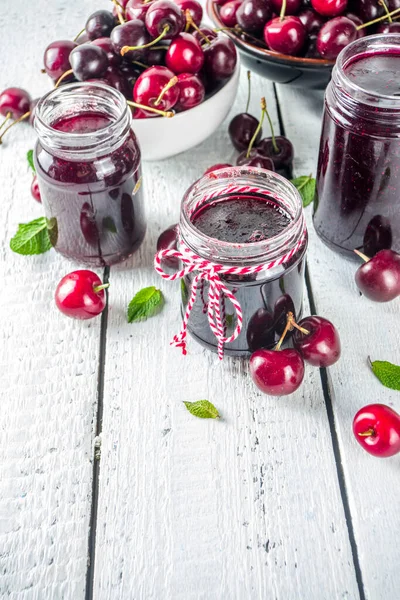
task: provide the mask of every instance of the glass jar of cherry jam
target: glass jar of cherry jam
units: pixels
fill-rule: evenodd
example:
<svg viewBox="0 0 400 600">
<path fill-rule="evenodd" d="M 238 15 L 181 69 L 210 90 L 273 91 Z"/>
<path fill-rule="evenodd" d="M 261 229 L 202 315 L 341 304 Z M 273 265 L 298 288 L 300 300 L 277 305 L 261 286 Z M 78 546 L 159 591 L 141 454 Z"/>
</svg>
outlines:
<svg viewBox="0 0 400 600">
<path fill-rule="evenodd" d="M 240 335 L 232 342 L 225 345 L 225 354 L 234 356 L 247 355 L 260 347 L 271 348 L 276 344 L 286 324 L 286 314 L 291 310 L 299 320 L 302 311 L 304 271 L 307 236 L 301 198 L 298 192 L 288 180 L 275 173 L 250 167 L 234 167 L 215 171 L 201 178 L 186 193 L 181 204 L 180 235 L 183 243 L 194 253 L 208 261 L 226 266 L 251 267 L 276 262 L 274 267 L 261 272 L 242 275 L 220 274 L 220 278 L 240 303 L 243 315 L 243 325 Z M 204 281 L 190 314 L 188 330 L 197 341 L 213 351 L 217 351 L 217 340 L 210 328 L 205 308 L 207 304 L 209 283 Z M 236 326 L 236 314 L 230 301 L 226 297 L 223 301 L 224 327 L 225 338 L 231 336 Z M 182 313 L 186 308 L 195 271 L 182 279 Z M 290 259 L 280 264 L 281 259 L 291 253 Z"/>
<path fill-rule="evenodd" d="M 56 234 L 52 236 L 56 250 L 67 257 L 85 264 L 98 267 L 117 263 L 126 259 L 137 249 L 143 240 L 146 228 L 141 174 L 140 151 L 135 135 L 131 127 L 131 111 L 121 93 L 106 85 L 99 83 L 73 83 L 54 89 L 39 101 L 36 108 L 34 125 L 38 135 L 34 158 L 42 200 L 47 218 L 56 224 Z"/>
<path fill-rule="evenodd" d="M 385 34 L 362 38 L 347 46 L 338 57 L 325 96 L 325 108 L 320 146 L 317 179 L 317 191 L 314 207 L 314 224 L 317 232 L 324 242 L 340 253 L 354 256 L 353 249 L 359 249 L 370 257 L 383 248 L 391 248 L 400 252 L 400 34 Z"/>
</svg>

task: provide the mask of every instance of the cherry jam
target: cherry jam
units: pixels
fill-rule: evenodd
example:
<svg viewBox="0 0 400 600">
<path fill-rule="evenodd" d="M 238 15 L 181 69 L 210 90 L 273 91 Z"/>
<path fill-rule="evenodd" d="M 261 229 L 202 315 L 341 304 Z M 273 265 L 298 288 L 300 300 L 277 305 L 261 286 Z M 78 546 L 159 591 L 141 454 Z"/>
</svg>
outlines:
<svg viewBox="0 0 400 600">
<path fill-rule="evenodd" d="M 286 314 L 290 311 L 300 318 L 302 310 L 305 251 L 307 244 L 301 200 L 297 191 L 287 180 L 275 173 L 246 167 L 234 167 L 214 172 L 202 178 L 188 190 L 182 202 L 180 228 L 183 242 L 196 254 L 214 263 L 241 267 L 265 264 L 286 254 L 297 244 L 299 248 L 288 261 L 273 268 L 256 274 L 238 275 L 219 275 L 226 286 L 233 292 L 240 303 L 243 315 L 243 326 L 240 334 L 233 342 L 225 344 L 225 354 L 230 355 L 248 355 L 260 347 L 271 348 L 276 344 L 286 324 Z M 217 351 L 217 341 L 210 328 L 206 312 L 208 297 L 208 282 L 204 281 L 191 312 L 187 329 L 197 341 L 213 351 Z M 225 337 L 230 337 L 236 326 L 236 314 L 229 300 L 222 301 L 222 312 L 224 316 Z M 182 279 L 182 313 L 186 308 L 195 272 Z M 236 187 L 250 187 L 252 192 L 236 193 Z M 201 199 L 209 196 L 213 198 L 202 203 Z"/>
<path fill-rule="evenodd" d="M 131 128 L 131 114 L 121 94 L 101 84 L 71 84 L 52 91 L 39 102 L 35 115 L 35 124 L 39 137 L 35 151 L 35 162 L 41 194 L 46 216 L 56 223 L 55 249 L 65 256 L 85 264 L 95 266 L 111 265 L 125 260 L 138 248 L 143 240 L 146 228 L 140 162 L 140 151 L 134 134 Z"/>
<path fill-rule="evenodd" d="M 338 252 L 354 257 L 353 249 L 358 248 L 370 257 L 383 248 L 391 248 L 400 252 L 400 79 L 400 35 L 390 35 L 368 36 L 355 41 L 344 49 L 338 58 L 325 97 L 325 109 L 319 155 L 317 178 L 317 192 L 314 205 L 314 224 L 317 232 L 324 242 Z"/>
</svg>

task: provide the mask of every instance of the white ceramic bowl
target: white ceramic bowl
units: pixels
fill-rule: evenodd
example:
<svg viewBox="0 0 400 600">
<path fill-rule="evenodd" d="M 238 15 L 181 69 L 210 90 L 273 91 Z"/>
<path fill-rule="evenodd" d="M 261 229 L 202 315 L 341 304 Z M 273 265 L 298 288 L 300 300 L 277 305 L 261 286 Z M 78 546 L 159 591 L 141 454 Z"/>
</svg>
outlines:
<svg viewBox="0 0 400 600">
<path fill-rule="evenodd" d="M 133 120 L 133 128 L 139 142 L 143 160 L 152 161 L 165 159 L 187 150 L 203 142 L 218 128 L 227 115 L 232 106 L 236 95 L 239 82 L 240 65 L 239 56 L 234 73 L 221 89 L 198 106 L 178 114 L 171 118 L 154 118 Z"/>
</svg>

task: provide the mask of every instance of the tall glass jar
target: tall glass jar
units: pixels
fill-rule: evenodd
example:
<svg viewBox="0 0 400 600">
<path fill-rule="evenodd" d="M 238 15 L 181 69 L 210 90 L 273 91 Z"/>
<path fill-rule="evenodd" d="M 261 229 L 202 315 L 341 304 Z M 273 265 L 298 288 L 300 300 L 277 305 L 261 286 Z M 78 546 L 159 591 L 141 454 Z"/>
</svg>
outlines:
<svg viewBox="0 0 400 600">
<path fill-rule="evenodd" d="M 109 86 L 99 83 L 73 83 L 54 89 L 42 98 L 36 106 L 34 125 L 38 135 L 34 158 L 41 196 L 46 216 L 51 219 L 54 245 L 56 250 L 67 257 L 88 265 L 97 266 L 110 265 L 124 260 L 136 250 L 143 240 L 146 228 L 145 222 L 139 146 L 131 126 L 131 112 L 122 94 Z"/>
<path fill-rule="evenodd" d="M 187 190 L 182 201 L 179 226 L 182 242 L 195 254 L 209 261 L 226 266 L 250 267 L 275 263 L 274 268 L 247 275 L 220 274 L 220 278 L 240 303 L 243 315 L 243 326 L 240 334 L 233 342 L 225 344 L 225 353 L 229 355 L 247 355 L 260 347 L 271 348 L 276 344 L 286 324 L 286 315 L 291 310 L 299 320 L 302 311 L 305 256 L 307 245 L 307 235 L 300 194 L 289 181 L 276 173 L 250 167 L 233 167 L 216 171 L 203 177 Z M 278 234 L 263 240 L 245 243 L 224 241 L 207 235 L 196 226 L 196 215 L 210 205 L 214 206 L 221 202 L 227 203 L 229 218 L 225 221 L 221 219 L 218 226 L 223 230 L 232 216 L 239 221 L 248 216 L 242 216 L 238 203 L 249 198 L 270 203 L 273 211 L 282 211 L 286 220 L 285 228 Z M 213 351 L 217 351 L 217 340 L 210 328 L 205 308 L 207 304 L 209 284 L 205 281 L 190 314 L 188 330 L 197 341 Z M 231 336 L 237 324 L 236 314 L 230 301 L 226 299 L 223 307 L 225 338 Z M 192 282 L 197 272 L 193 272 L 182 279 L 182 313 L 184 313 L 188 302 Z M 236 200 L 231 211 L 228 203 Z"/>
<path fill-rule="evenodd" d="M 400 252 L 400 34 L 395 34 L 369 36 L 357 40 L 345 48 L 338 57 L 325 96 L 325 107 L 319 155 L 317 179 L 317 191 L 314 208 L 314 224 L 317 232 L 324 242 L 337 251 L 353 257 L 356 248 L 371 256 L 381 249 L 390 248 Z"/>
</svg>

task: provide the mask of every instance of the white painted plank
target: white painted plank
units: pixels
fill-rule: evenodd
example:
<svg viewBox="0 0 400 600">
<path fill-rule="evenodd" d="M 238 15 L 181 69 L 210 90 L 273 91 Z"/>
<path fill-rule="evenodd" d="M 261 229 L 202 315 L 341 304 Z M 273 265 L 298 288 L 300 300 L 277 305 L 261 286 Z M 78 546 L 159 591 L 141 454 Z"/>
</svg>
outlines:
<svg viewBox="0 0 400 600">
<path fill-rule="evenodd" d="M 330 437 L 318 370 L 308 369 L 303 389 L 291 397 L 276 399 L 262 395 L 253 387 L 245 361 L 227 359 L 221 364 L 216 357 L 190 341 L 188 357 L 168 345 L 174 333 L 179 330 L 179 286 L 159 280 L 151 267 L 158 233 L 178 219 L 180 199 L 187 186 L 211 164 L 234 158 L 227 136 L 228 119 L 211 140 L 184 155 L 156 164 L 146 164 L 144 172 L 148 212 L 149 230 L 140 254 L 121 268 L 112 269 L 105 377 L 103 429 L 95 574 L 95 598 L 118 600 L 136 598 L 175 600 L 270 599 L 306 599 L 359 598 L 339 490 Z M 127 325 L 125 314 L 128 301 L 142 287 L 154 284 L 162 288 L 167 300 L 163 313 L 144 323 Z M 206 398 L 215 403 L 224 418 L 217 422 L 201 421 L 189 415 L 181 401 Z M 254 76 L 252 110 L 256 112 L 260 96 L 266 94 L 276 123 L 272 85 Z M 240 91 L 231 116 L 245 106 L 246 76 L 243 72 Z"/>
<path fill-rule="evenodd" d="M 1 405 L 0 422 L 0 597 L 7 598 L 51 600 L 68 599 L 78 600 L 84 597 L 92 478 L 92 445 L 96 412 L 99 335 L 100 320 L 84 323 L 67 319 L 57 311 L 53 299 L 55 288 L 61 276 L 77 267 L 51 252 L 40 257 L 24 257 L 12 254 L 8 242 L 19 224 L 41 216 L 43 210 L 30 196 L 31 177 L 25 158 L 27 150 L 32 147 L 36 136 L 30 127 L 21 125 L 9 133 L 0 149 L 1 199 L 0 226 L 2 230 L 0 260 L 1 295 L 0 372 Z M 26 87 L 34 97 L 51 88 L 47 77 L 41 73 L 43 48 L 54 39 L 73 37 L 82 27 L 86 15 L 98 2 L 57 2 L 17 0 L 0 4 L 0 29 L 2 33 L 2 57 L 0 89 L 10 86 Z"/>
<path fill-rule="evenodd" d="M 400 528 L 400 474 L 398 457 L 382 460 L 370 456 L 359 447 L 352 435 L 352 420 L 356 412 L 364 405 L 376 402 L 387 404 L 400 412 L 400 395 L 383 387 L 367 368 L 367 357 L 400 363 L 399 333 L 399 301 L 381 305 L 359 296 L 354 280 L 354 274 L 358 265 L 335 254 L 320 241 L 312 227 L 311 207 L 307 210 L 310 236 L 308 258 L 314 296 L 318 313 L 332 320 L 340 330 L 343 347 L 342 357 L 336 368 L 329 370 L 334 404 L 333 405 L 355 534 L 367 598 L 375 600 L 397 600 L 399 596 L 400 580 L 400 553 L 397 534 Z M 315 172 L 319 142 L 320 120 L 323 104 L 323 95 L 280 86 L 279 93 L 287 135 L 292 139 L 296 149 L 296 174 Z"/>
</svg>

